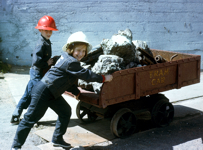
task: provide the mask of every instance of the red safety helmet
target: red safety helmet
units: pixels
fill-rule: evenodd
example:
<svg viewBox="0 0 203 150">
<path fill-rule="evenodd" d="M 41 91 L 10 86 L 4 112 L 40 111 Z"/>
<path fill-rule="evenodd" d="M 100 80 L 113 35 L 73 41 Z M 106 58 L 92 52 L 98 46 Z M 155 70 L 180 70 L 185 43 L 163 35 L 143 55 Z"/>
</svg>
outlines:
<svg viewBox="0 0 203 150">
<path fill-rule="evenodd" d="M 51 30 L 58 31 L 58 29 L 56 27 L 54 19 L 50 16 L 43 16 L 38 22 L 37 26 L 35 27 L 36 29 Z"/>
</svg>

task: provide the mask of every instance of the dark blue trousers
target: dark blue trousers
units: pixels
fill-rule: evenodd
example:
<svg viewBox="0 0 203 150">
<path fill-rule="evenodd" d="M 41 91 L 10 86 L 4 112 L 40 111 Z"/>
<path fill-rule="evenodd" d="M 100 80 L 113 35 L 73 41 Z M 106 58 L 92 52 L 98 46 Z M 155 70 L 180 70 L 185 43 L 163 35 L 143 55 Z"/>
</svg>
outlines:
<svg viewBox="0 0 203 150">
<path fill-rule="evenodd" d="M 27 109 L 31 101 L 31 93 L 32 89 L 36 83 L 40 81 L 42 77 L 42 75 L 41 71 L 33 69 L 34 68 L 30 68 L 30 73 L 29 71 L 30 77 L 30 79 L 26 87 L 26 89 L 22 97 L 18 103 L 17 108 L 21 109 L 19 110 Z"/>
<path fill-rule="evenodd" d="M 18 126 L 14 139 L 13 143 L 12 148 L 21 148 L 21 147 L 24 143 L 30 131 L 34 124 L 38 122 L 44 115 L 48 108 L 49 107 L 57 113 L 58 117 L 57 121 L 56 122 L 55 130 L 53 134 L 52 141 L 55 140 L 55 142 L 58 138 L 62 138 L 66 131 L 70 120 L 71 114 L 71 108 L 64 98 L 61 96 L 56 99 L 54 98 L 52 94 L 49 90 L 44 84 L 43 82 L 39 81 L 34 87 L 31 93 L 31 102 L 28 109 L 23 118 Z"/>
</svg>

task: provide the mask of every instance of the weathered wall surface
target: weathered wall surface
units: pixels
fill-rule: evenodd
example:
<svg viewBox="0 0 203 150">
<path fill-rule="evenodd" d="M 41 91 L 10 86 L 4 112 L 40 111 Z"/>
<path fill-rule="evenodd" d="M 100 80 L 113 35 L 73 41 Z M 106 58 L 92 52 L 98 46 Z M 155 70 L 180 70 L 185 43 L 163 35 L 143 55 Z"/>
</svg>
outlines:
<svg viewBox="0 0 203 150">
<path fill-rule="evenodd" d="M 55 20 L 59 31 L 54 31 L 54 32 L 51 38 L 53 53 L 53 55 L 61 55 L 61 47 L 66 43 L 67 39 L 71 33 L 81 30 L 87 35 L 93 46 L 100 44 L 102 39 L 106 38 L 110 39 L 113 34 L 117 33 L 118 30 L 124 30 L 128 27 L 133 33 L 133 40 L 141 40 L 146 41 L 151 48 L 175 51 L 182 51 L 195 54 L 203 55 L 203 1 L 199 0 L 118 0 L 104 0 L 100 1 L 96 0 L 56 0 L 0 0 L 0 37 L 4 40 L 0 44 L 0 49 L 3 50 L 3 61 L 7 61 L 8 63 L 20 65 L 31 65 L 31 53 L 35 47 L 35 43 L 40 33 L 34 28 L 41 17 L 45 15 L 51 15 Z"/>
</svg>

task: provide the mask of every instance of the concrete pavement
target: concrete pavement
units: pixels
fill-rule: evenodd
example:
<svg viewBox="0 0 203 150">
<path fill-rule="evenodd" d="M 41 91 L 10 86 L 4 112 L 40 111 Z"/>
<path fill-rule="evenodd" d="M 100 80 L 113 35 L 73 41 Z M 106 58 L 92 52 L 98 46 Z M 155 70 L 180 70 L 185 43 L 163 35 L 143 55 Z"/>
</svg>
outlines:
<svg viewBox="0 0 203 150">
<path fill-rule="evenodd" d="M 8 83 L 11 93 L 12 94 L 14 99 L 17 105 L 24 92 L 26 87 L 26 86 L 29 80 L 29 67 L 14 66 L 13 65 L 10 73 L 8 73 L 4 74 L 5 79 Z M 41 120 L 42 121 L 46 121 L 55 120 L 57 119 L 57 115 L 50 109 L 49 108 L 45 115 Z M 75 99 L 65 95 L 63 95 L 64 98 L 68 100 L 68 102 L 72 107 L 72 111 L 75 112 L 75 109 L 78 101 L 75 100 Z M 73 113 L 72 116 L 72 118 L 77 118 L 76 115 L 76 113 Z M 25 112 L 27 111 L 23 111 L 23 115 Z"/>
<path fill-rule="evenodd" d="M 201 72 L 201 78 L 200 83 L 184 87 L 180 89 L 176 89 L 164 92 L 165 96 L 173 103 L 175 110 L 174 122 L 168 127 L 164 128 L 160 128 L 147 130 L 143 132 L 137 133 L 130 137 L 126 139 L 113 139 L 109 134 L 103 133 L 100 134 L 102 128 L 96 128 L 95 130 L 101 130 L 96 132 L 90 132 L 104 138 L 96 143 L 92 143 L 93 147 L 92 148 L 98 149 L 102 148 L 113 149 L 116 147 L 118 148 L 122 148 L 122 142 L 124 146 L 130 141 L 139 139 L 139 141 L 143 141 L 139 144 L 143 145 L 141 147 L 137 146 L 137 148 L 150 149 L 146 147 L 149 144 L 154 146 L 157 142 L 153 141 L 163 136 L 167 139 L 167 135 L 165 129 L 172 131 L 173 130 L 174 132 L 176 128 L 181 127 L 176 124 L 180 119 L 186 119 L 192 116 L 195 123 L 194 129 L 197 128 L 200 128 L 194 131 L 193 131 L 192 126 L 188 126 L 193 132 L 200 132 L 195 134 L 203 133 L 200 130 L 202 121 L 198 122 L 197 119 L 199 116 L 203 121 L 203 116 L 201 116 L 203 111 L 203 72 Z M 24 92 L 26 86 L 29 80 L 29 67 L 25 67 L 13 66 L 12 71 L 9 73 L 4 74 L 5 79 L 9 86 L 11 92 L 17 104 Z M 70 96 L 62 95 L 68 102 L 72 108 L 72 114 L 71 118 L 72 122 L 72 127 L 77 127 L 78 120 L 76 114 L 76 108 L 78 101 L 73 98 L 69 97 Z M 52 121 L 57 119 L 57 116 L 50 108 L 45 115 L 40 121 Z M 197 145 L 202 146 L 201 136 L 195 136 L 182 141 L 182 143 L 189 144 L 186 142 L 191 141 Z M 91 125 L 85 125 L 84 130 L 80 131 L 83 132 L 88 131 L 88 126 L 92 129 L 96 125 L 96 127 L 101 126 L 100 121 L 92 126 Z M 151 136 L 156 134 L 153 139 L 148 138 L 154 142 L 154 144 L 147 141 L 144 145 L 143 140 L 144 136 Z M 181 141 L 178 142 L 173 142 L 174 150 L 178 150 L 178 146 L 181 147 Z M 160 149 L 164 148 L 164 143 L 160 143 Z M 136 147 L 131 141 L 130 148 Z M 172 134 L 170 134 L 170 137 L 176 136 L 175 132 Z M 184 125 L 184 121 L 180 122 Z M 109 132 L 107 128 L 106 132 Z M 91 146 L 88 147 L 91 149 Z M 186 126 L 183 127 L 187 128 Z"/>
</svg>

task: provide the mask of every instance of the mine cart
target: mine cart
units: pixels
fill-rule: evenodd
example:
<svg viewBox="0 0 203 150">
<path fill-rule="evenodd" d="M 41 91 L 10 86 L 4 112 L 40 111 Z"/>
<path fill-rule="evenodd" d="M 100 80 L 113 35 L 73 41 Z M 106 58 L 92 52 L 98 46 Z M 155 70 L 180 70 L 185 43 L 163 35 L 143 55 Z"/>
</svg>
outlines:
<svg viewBox="0 0 203 150">
<path fill-rule="evenodd" d="M 99 95 L 89 91 L 81 89 L 80 101 L 77 106 L 76 112 L 78 117 L 81 121 L 86 123 L 91 122 L 96 120 L 98 116 L 105 118 L 111 118 L 110 128 L 112 132 L 115 136 L 120 137 L 127 136 L 133 133 L 136 129 L 136 124 L 137 122 L 135 114 L 139 112 L 148 111 L 150 112 L 152 121 L 156 126 L 163 127 L 169 125 L 173 119 L 174 115 L 174 107 L 164 95 L 159 93 L 165 91 L 173 89 L 178 89 L 182 87 L 200 82 L 200 61 L 201 57 L 198 55 L 194 55 L 179 53 L 168 51 L 158 50 L 152 49 L 153 56 L 162 56 L 156 58 L 157 62 L 161 59 L 165 60 L 160 63 L 132 68 L 114 72 L 113 74 L 113 80 L 110 82 L 103 83 L 101 90 Z"/>
</svg>

